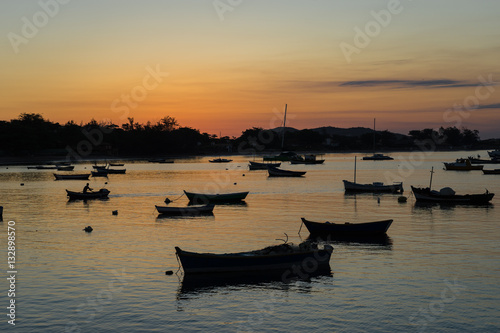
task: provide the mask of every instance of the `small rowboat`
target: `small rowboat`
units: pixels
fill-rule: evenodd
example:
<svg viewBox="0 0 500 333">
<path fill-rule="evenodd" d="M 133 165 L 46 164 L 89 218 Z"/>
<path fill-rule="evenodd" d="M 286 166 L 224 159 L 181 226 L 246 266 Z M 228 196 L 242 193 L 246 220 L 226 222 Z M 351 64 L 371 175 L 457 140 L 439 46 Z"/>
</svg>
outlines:
<svg viewBox="0 0 500 333">
<path fill-rule="evenodd" d="M 106 172 L 109 174 L 124 174 L 126 173 L 126 169 L 112 169 L 108 167 L 94 166 L 95 170 L 99 172 Z"/>
<path fill-rule="evenodd" d="M 280 163 L 263 163 L 259 162 L 249 161 L 249 170 L 267 170 L 269 166 L 270 167 L 278 167 L 282 164 Z"/>
<path fill-rule="evenodd" d="M 317 159 L 316 155 L 312 154 L 308 154 L 308 155 L 301 156 L 297 156 L 297 157 L 291 159 L 290 162 L 292 164 L 323 164 L 325 160 L 323 159 Z"/>
<path fill-rule="evenodd" d="M 149 159 L 148 162 L 153 163 L 158 163 L 162 164 L 169 163 L 174 163 L 174 160 L 158 159 Z"/>
<path fill-rule="evenodd" d="M 209 160 L 209 162 L 214 163 L 227 163 L 233 161 L 230 159 L 216 158 L 218 159 Z"/>
<path fill-rule="evenodd" d="M 196 193 L 184 191 L 185 194 L 191 202 L 196 203 L 201 203 L 205 204 L 209 202 L 219 203 L 224 202 L 237 202 L 245 199 L 249 192 L 239 192 L 223 194 L 210 194 Z"/>
<path fill-rule="evenodd" d="M 288 275 L 285 277 L 286 272 L 281 276 L 284 278 L 293 276 L 292 267 L 308 265 L 316 269 L 328 267 L 333 248 L 331 245 L 324 245 L 323 249 L 318 249 L 315 245 L 308 242 L 304 242 L 298 246 L 292 246 L 288 244 L 283 244 L 269 247 L 259 250 L 246 252 L 218 254 L 190 252 L 182 250 L 178 247 L 175 247 L 176 253 L 181 263 L 185 273 L 216 273 L 239 272 L 247 272 L 281 270 L 289 269 Z"/>
<path fill-rule="evenodd" d="M 402 182 L 396 182 L 390 185 L 385 185 L 380 182 L 375 182 L 372 184 L 361 184 L 344 180 L 343 180 L 346 193 L 347 192 L 372 192 L 376 193 L 378 192 L 401 193 L 404 191 Z"/>
<path fill-rule="evenodd" d="M 435 202 L 445 204 L 487 204 L 491 201 L 494 196 L 494 193 L 490 193 L 487 191 L 482 194 L 474 194 L 458 195 L 450 188 L 444 188 L 439 191 L 432 190 L 428 187 L 424 188 L 418 188 L 411 186 L 414 195 L 417 202 Z"/>
<path fill-rule="evenodd" d="M 309 221 L 302 217 L 302 221 L 311 234 L 330 234 L 346 236 L 378 236 L 386 234 L 393 221 L 392 219 L 372 222 L 358 223 L 352 223 L 348 222 L 342 223 L 334 223 L 328 222 L 322 223 Z"/>
<path fill-rule="evenodd" d="M 90 174 L 54 174 L 56 180 L 88 180 Z"/>
<path fill-rule="evenodd" d="M 192 215 L 205 214 L 209 214 L 213 212 L 214 206 L 212 203 L 207 205 L 197 206 L 177 207 L 159 206 L 155 205 L 156 209 L 157 209 L 158 213 L 166 215 L 179 216 L 179 215 L 183 216 Z"/>
<path fill-rule="evenodd" d="M 103 169 L 101 170 L 95 171 L 91 171 L 92 178 L 93 177 L 107 177 L 108 175 L 108 174 L 107 170 Z"/>
<path fill-rule="evenodd" d="M 110 192 L 109 190 L 105 189 L 100 189 L 99 191 L 93 192 L 87 192 L 85 193 L 81 192 L 77 192 L 66 190 L 69 200 L 77 200 L 98 199 L 102 199 L 107 198 Z"/>
<path fill-rule="evenodd" d="M 486 170 L 483 169 L 482 172 L 483 170 L 483 174 L 500 174 L 500 169 Z"/>
<path fill-rule="evenodd" d="M 375 161 L 386 160 L 393 160 L 395 159 L 389 156 L 378 153 L 376 153 L 371 156 L 366 156 L 361 159 L 366 160 L 371 160 Z"/>
<path fill-rule="evenodd" d="M 444 162 L 445 168 L 446 170 L 461 171 L 482 170 L 484 166 L 482 165 L 472 165 L 470 160 L 468 159 L 458 159 L 454 162 L 448 163 Z"/>
<path fill-rule="evenodd" d="M 304 171 L 295 171 L 280 169 L 276 167 L 270 167 L 269 166 L 268 171 L 270 177 L 300 177 L 306 174 L 306 172 Z"/>
<path fill-rule="evenodd" d="M 74 167 L 75 166 L 65 165 L 60 165 L 56 166 L 57 170 L 60 171 L 73 171 Z"/>
<path fill-rule="evenodd" d="M 29 169 L 46 170 L 54 170 L 58 168 L 55 166 L 49 166 L 39 165 L 37 166 L 30 166 L 26 167 Z"/>
</svg>

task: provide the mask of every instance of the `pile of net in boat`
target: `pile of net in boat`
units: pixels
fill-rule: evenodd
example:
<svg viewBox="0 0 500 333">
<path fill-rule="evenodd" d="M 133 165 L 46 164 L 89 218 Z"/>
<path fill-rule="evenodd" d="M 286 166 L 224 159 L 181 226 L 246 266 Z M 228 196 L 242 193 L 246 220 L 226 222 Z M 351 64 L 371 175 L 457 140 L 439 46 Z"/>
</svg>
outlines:
<svg viewBox="0 0 500 333">
<path fill-rule="evenodd" d="M 431 193 L 437 195 L 447 196 L 451 196 L 455 195 L 456 192 L 451 188 L 449 187 L 445 187 L 441 189 L 438 191 L 432 190 Z"/>
<path fill-rule="evenodd" d="M 288 243 L 277 245 L 269 246 L 265 248 L 258 250 L 252 251 L 249 253 L 260 255 L 268 255 L 279 254 L 299 252 L 303 252 L 316 250 L 318 248 L 316 243 L 313 243 L 309 241 L 305 241 L 298 245 L 288 244 Z"/>
</svg>

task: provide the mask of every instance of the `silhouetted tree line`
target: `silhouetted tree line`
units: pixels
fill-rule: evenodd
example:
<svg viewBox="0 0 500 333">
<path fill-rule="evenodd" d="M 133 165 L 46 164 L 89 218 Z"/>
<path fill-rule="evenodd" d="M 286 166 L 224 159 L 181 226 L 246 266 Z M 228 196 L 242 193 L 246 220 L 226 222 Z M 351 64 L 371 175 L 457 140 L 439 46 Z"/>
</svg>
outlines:
<svg viewBox="0 0 500 333">
<path fill-rule="evenodd" d="M 77 124 L 72 120 L 63 125 L 45 120 L 41 114 L 24 113 L 9 122 L 0 121 L 0 150 L 9 155 L 18 155 L 35 154 L 43 152 L 61 155 L 67 153 L 68 149 L 83 157 L 96 154 L 119 155 L 146 155 L 167 154 L 198 153 L 211 144 L 211 135 L 189 127 L 181 127 L 175 118 L 167 116 L 155 123 L 141 124 L 128 117 L 128 122 L 120 126 L 109 123 L 98 123 L 94 118 L 88 124 Z"/>
<path fill-rule="evenodd" d="M 255 127 L 243 131 L 239 138 L 219 137 L 188 127 L 181 127 L 175 118 L 166 116 L 155 123 L 140 124 L 132 118 L 120 126 L 110 123 L 100 123 L 93 119 L 88 124 L 80 124 L 70 121 L 63 125 L 44 119 L 42 115 L 33 113 L 21 113 L 18 118 L 10 121 L 0 121 L 0 152 L 9 155 L 45 154 L 64 155 L 70 150 L 84 156 L 90 155 L 141 156 L 168 154 L 194 154 L 230 152 L 252 154 L 270 150 L 280 150 L 283 140 L 282 129 L 271 130 Z M 411 130 L 408 135 L 395 134 L 388 131 L 370 131 L 358 136 L 348 136 L 327 134 L 320 131 L 308 129 L 301 130 L 285 129 L 285 150 L 313 150 L 332 151 L 355 150 L 372 150 L 375 143 L 375 150 L 402 150 L 419 148 L 416 143 L 427 140 L 435 142 L 438 148 L 473 148 L 480 144 L 479 131 L 465 128 L 447 127 L 437 129 Z"/>
</svg>

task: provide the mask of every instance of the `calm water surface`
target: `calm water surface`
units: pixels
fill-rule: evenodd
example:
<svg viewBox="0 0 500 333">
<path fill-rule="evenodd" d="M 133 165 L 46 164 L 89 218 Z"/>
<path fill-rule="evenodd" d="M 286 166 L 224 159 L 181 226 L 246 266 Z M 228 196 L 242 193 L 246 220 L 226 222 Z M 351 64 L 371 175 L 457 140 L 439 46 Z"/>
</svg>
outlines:
<svg viewBox="0 0 500 333">
<path fill-rule="evenodd" d="M 471 154 L 466 152 L 433 153 L 413 169 L 408 167 L 410 153 L 394 153 L 395 161 L 358 161 L 357 182 L 385 181 L 386 173 L 402 174 L 408 203 L 397 203 L 398 195 L 344 194 L 342 179 L 353 179 L 354 154 L 328 154 L 324 165 L 307 166 L 283 164 L 283 168 L 308 171 L 306 176 L 298 179 L 268 178 L 266 171 L 248 171 L 246 157 L 234 156 L 231 164 L 210 164 L 207 158 L 179 160 L 172 164 L 126 163 L 127 174 L 90 179 L 91 186 L 95 189 L 105 185 L 111 192 L 109 200 L 67 202 L 65 189 L 82 190 L 85 181 L 54 181 L 52 171 L 34 170 L 12 166 L 0 169 L 0 205 L 4 206 L 4 221 L 0 222 L 2 251 L 6 254 L 7 221 L 14 220 L 17 234 L 16 330 L 20 332 L 66 332 L 147 331 L 288 332 L 307 331 L 386 332 L 390 331 L 495 332 L 500 331 L 500 176 L 442 170 L 443 162 Z M 279 243 L 285 232 L 292 243 L 299 243 L 309 236 L 305 228 L 298 234 L 301 217 L 316 221 L 356 222 L 394 219 L 386 242 L 372 243 L 332 242 L 334 249 L 331 261 L 331 273 L 286 283 L 280 279 L 191 281 L 180 274 L 166 277 L 165 271 L 178 269 L 174 245 L 186 250 L 219 253 L 252 250 Z M 206 192 L 251 191 L 243 205 L 216 205 L 213 216 L 186 218 L 160 218 L 154 208 L 168 197 L 180 206 L 188 204 L 183 189 Z M 435 168 L 433 188 L 451 186 L 459 193 L 484 192 L 485 188 L 498 194 L 489 206 L 418 206 L 410 192 L 410 185 L 428 186 L 431 166 Z M 6 278 L 0 283 L 2 308 L 8 306 Z M 90 164 L 78 164 L 74 172 L 90 171 Z M 3 309 L 1 329 L 10 328 Z M 88 224 L 95 228 L 91 234 L 81 231 Z"/>
</svg>

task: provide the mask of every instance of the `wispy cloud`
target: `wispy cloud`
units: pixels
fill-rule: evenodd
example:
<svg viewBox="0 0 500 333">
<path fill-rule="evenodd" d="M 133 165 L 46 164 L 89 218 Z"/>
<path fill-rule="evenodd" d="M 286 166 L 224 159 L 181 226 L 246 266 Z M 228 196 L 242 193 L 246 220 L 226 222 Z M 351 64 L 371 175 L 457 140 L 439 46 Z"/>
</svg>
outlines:
<svg viewBox="0 0 500 333">
<path fill-rule="evenodd" d="M 470 87 L 474 87 L 478 84 L 472 82 L 455 80 L 447 79 L 436 79 L 434 80 L 369 80 L 347 81 L 340 83 L 339 86 L 344 87 L 377 87 L 382 86 L 394 88 L 409 88 L 413 87 L 432 88 L 449 88 Z"/>
<path fill-rule="evenodd" d="M 430 89 L 447 88 L 477 87 L 479 83 L 462 80 L 441 79 L 425 80 L 402 80 L 398 79 L 390 80 L 378 79 L 380 80 L 366 80 L 344 81 L 307 81 L 303 80 L 287 81 L 287 85 L 291 85 L 300 89 L 315 89 L 319 90 L 324 89 L 328 91 L 332 89 L 340 87 L 347 88 L 351 87 L 362 88 L 380 88 L 393 89 L 416 88 Z"/>
<path fill-rule="evenodd" d="M 478 109 L 500 109 L 500 103 L 495 103 L 493 104 L 479 105 L 475 108 Z"/>
</svg>

